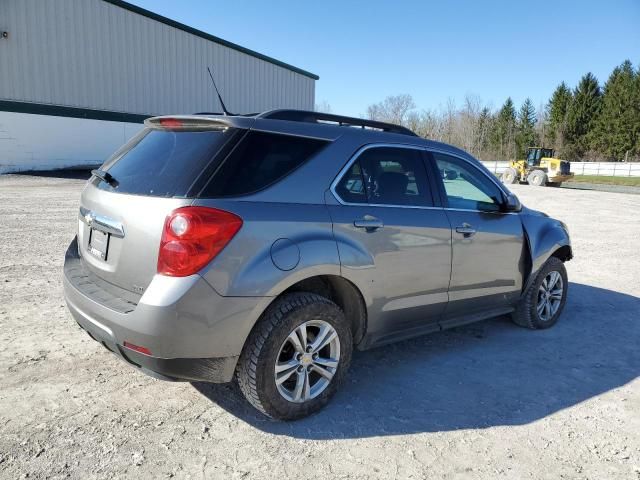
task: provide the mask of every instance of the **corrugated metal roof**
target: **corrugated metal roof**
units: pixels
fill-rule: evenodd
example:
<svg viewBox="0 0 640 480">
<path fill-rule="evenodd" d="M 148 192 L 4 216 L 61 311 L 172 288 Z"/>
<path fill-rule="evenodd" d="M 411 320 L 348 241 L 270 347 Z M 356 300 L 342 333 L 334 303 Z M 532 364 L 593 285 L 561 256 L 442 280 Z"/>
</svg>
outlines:
<svg viewBox="0 0 640 480">
<path fill-rule="evenodd" d="M 108 3 L 115 5 L 135 13 L 145 16 L 149 18 L 208 40 L 233 49 L 243 53 L 274 64 L 292 71 L 306 76 L 315 80 L 319 80 L 319 76 L 299 68 L 270 57 L 228 41 L 194 28 L 150 11 L 121 0 L 102 0 Z"/>
</svg>

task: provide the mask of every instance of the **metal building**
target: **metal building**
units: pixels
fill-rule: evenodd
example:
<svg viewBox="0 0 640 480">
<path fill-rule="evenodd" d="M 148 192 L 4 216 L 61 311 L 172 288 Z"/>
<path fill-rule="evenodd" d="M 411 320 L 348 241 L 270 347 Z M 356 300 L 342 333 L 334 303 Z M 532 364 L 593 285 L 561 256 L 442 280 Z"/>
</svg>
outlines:
<svg viewBox="0 0 640 480">
<path fill-rule="evenodd" d="M 206 69 L 211 66 L 227 108 L 234 113 L 258 112 L 275 108 L 314 109 L 316 75 L 119 0 L 0 0 L 0 172 L 99 164 L 113 151 L 140 128 L 143 119 L 153 115 L 221 110 Z"/>
</svg>

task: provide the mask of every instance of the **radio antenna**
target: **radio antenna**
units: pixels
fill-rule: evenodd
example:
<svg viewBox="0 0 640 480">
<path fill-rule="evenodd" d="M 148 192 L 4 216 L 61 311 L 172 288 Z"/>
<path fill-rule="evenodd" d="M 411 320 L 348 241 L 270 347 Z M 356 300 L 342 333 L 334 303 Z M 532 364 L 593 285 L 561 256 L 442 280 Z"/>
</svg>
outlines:
<svg viewBox="0 0 640 480">
<path fill-rule="evenodd" d="M 223 111 L 223 114 L 226 116 L 232 115 L 226 108 L 226 107 L 220 94 L 210 68 L 208 66 L 207 68 L 208 72 L 212 82 Z"/>
</svg>

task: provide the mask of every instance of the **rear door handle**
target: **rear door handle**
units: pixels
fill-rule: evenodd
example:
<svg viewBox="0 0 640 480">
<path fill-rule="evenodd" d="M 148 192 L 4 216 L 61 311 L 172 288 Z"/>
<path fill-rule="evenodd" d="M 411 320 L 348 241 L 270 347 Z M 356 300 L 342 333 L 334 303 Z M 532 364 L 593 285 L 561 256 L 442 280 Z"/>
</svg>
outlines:
<svg viewBox="0 0 640 480">
<path fill-rule="evenodd" d="M 380 228 L 383 228 L 384 224 L 380 219 L 367 215 L 361 219 L 353 221 L 355 228 L 363 228 L 369 231 L 373 231 Z"/>
<path fill-rule="evenodd" d="M 461 226 L 457 226 L 456 228 L 456 232 L 461 234 L 466 238 L 468 238 L 472 236 L 476 233 L 476 229 L 472 228 L 470 224 L 464 222 Z"/>
</svg>

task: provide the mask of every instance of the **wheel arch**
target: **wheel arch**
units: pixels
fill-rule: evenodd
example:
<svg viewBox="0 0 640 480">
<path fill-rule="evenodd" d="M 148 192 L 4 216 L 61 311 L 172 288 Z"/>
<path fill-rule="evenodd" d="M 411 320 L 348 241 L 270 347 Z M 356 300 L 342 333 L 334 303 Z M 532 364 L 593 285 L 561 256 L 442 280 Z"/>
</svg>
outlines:
<svg viewBox="0 0 640 480">
<path fill-rule="evenodd" d="M 526 262 L 525 275 L 525 280 L 523 283 L 523 293 L 527 289 L 539 270 L 549 258 L 556 257 L 565 263 L 573 258 L 573 252 L 569 236 L 565 227 L 558 221 L 545 216 L 529 215 L 523 215 L 522 220 L 525 235 L 528 261 Z"/>
<path fill-rule="evenodd" d="M 287 284 L 281 285 L 276 294 L 271 297 L 268 303 L 261 305 L 261 312 L 253 326 L 252 331 L 262 314 L 275 302 L 279 300 L 283 295 L 294 292 L 302 292 L 315 293 L 332 301 L 342 309 L 349 324 L 355 345 L 361 341 L 367 329 L 367 310 L 363 294 L 357 286 L 350 281 L 338 275 L 330 273 L 323 273 L 295 279 Z"/>
<path fill-rule="evenodd" d="M 306 278 L 295 283 L 282 292 L 277 298 L 284 294 L 292 292 L 301 291 L 315 293 L 329 299 L 338 305 L 343 311 L 351 329 L 353 337 L 354 344 L 358 344 L 363 337 L 366 331 L 367 321 L 367 312 L 364 298 L 358 287 L 348 280 L 338 275 L 318 275 Z"/>
</svg>

